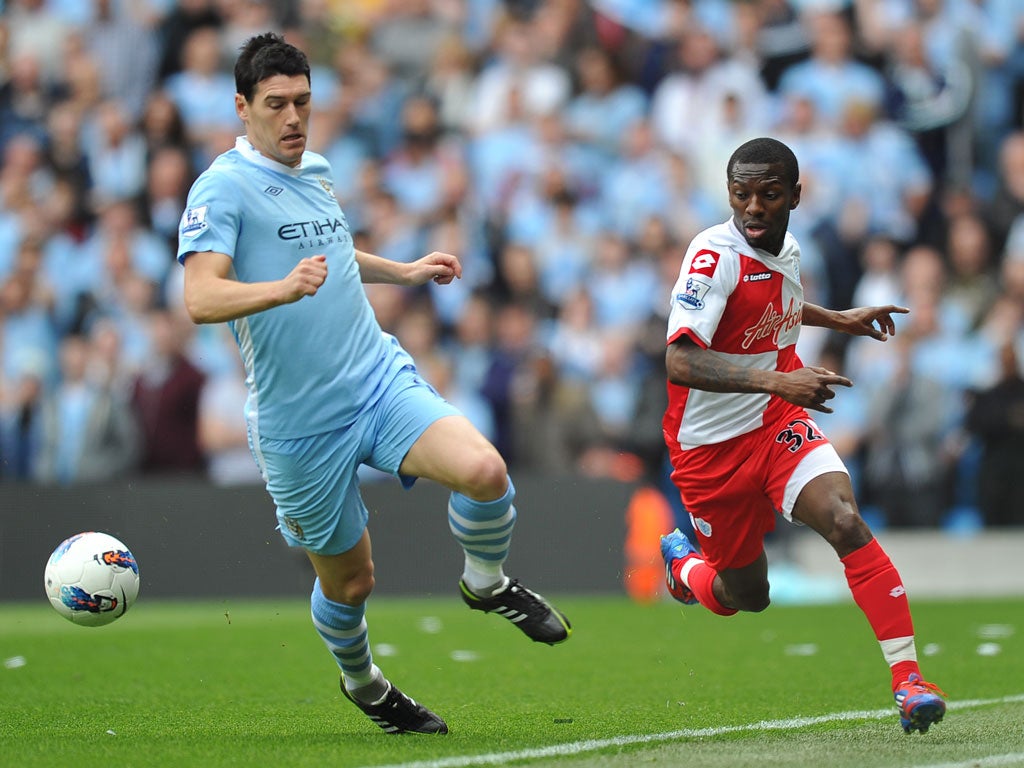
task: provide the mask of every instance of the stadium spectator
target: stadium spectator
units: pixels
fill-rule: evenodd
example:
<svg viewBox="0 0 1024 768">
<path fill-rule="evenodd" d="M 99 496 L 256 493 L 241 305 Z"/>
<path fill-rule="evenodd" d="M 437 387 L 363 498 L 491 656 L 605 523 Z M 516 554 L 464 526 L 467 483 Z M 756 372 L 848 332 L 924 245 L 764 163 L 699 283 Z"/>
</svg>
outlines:
<svg viewBox="0 0 1024 768">
<path fill-rule="evenodd" d="M 535 320 L 547 320 L 554 315 L 555 308 L 546 298 L 541 284 L 537 261 L 532 248 L 510 240 L 502 246 L 497 257 L 497 279 L 494 293 L 502 304 L 515 304 L 529 310 Z"/>
<path fill-rule="evenodd" d="M 385 62 L 371 50 L 365 40 L 351 40 L 337 50 L 334 67 L 344 98 L 351 94 L 352 104 L 350 130 L 363 144 L 371 156 L 378 159 L 386 157 L 395 150 L 401 139 L 402 125 L 395 119 L 410 91 L 411 85 L 392 76 Z"/>
<path fill-rule="evenodd" d="M 222 23 L 217 0 L 178 0 L 157 23 L 157 32 L 160 43 L 160 57 L 157 73 L 158 81 L 162 82 L 185 68 L 184 58 L 187 40 L 194 31 L 208 27 L 219 29 Z"/>
<path fill-rule="evenodd" d="M 72 334 L 64 337 L 60 345 L 60 382 L 41 399 L 39 414 L 39 444 L 33 470 L 36 480 L 46 483 L 98 482 L 125 475 L 137 464 L 139 457 L 139 435 L 133 412 L 128 404 L 112 391 L 89 379 L 89 341 L 84 337 Z"/>
<path fill-rule="evenodd" d="M 821 175 L 833 183 L 841 183 L 844 191 L 838 201 L 841 211 L 835 222 L 823 218 L 813 233 L 825 254 L 830 299 L 839 306 L 849 306 L 851 290 L 859 277 L 858 245 L 872 235 L 883 235 L 905 245 L 916 241 L 920 221 L 930 201 L 933 190 L 933 179 L 916 146 L 907 134 L 888 120 L 880 118 L 876 108 L 865 102 L 850 101 L 842 110 L 837 141 L 831 145 L 830 162 L 834 176 L 828 171 Z M 904 169 L 899 175 L 891 173 L 893 167 Z"/>
<path fill-rule="evenodd" d="M 176 245 L 178 221 L 183 210 L 188 190 L 194 178 L 190 155 L 184 148 L 169 145 L 157 148 L 149 155 L 145 177 L 146 184 L 142 195 L 143 219 L 148 229 L 165 240 L 168 246 L 168 253 Z"/>
<path fill-rule="evenodd" d="M 101 71 L 94 57 L 90 55 L 83 45 L 70 46 L 65 57 L 65 68 L 59 86 L 63 99 L 70 103 L 84 122 L 90 119 L 93 113 L 104 99 L 104 95 Z"/>
<path fill-rule="evenodd" d="M 782 98 L 797 94 L 807 97 L 814 103 L 815 110 L 827 124 L 838 126 L 848 105 L 852 102 L 863 104 L 875 112 L 882 110 L 885 94 L 885 81 L 878 71 L 857 59 L 854 50 L 855 38 L 848 19 L 840 12 L 827 8 L 816 8 L 812 5 L 801 14 L 811 43 L 810 57 L 789 66 L 781 75 L 777 91 Z"/>
<path fill-rule="evenodd" d="M 848 101 L 842 110 L 840 118 L 840 146 L 836 149 L 847 158 L 848 182 L 851 186 L 850 195 L 863 201 L 867 215 L 865 225 L 867 234 L 882 233 L 902 243 L 913 242 L 918 235 L 917 224 L 924 214 L 936 183 L 919 150 L 907 133 L 881 115 L 876 108 L 866 102 Z M 892 168 L 901 168 L 901 174 L 892 174 Z"/>
<path fill-rule="evenodd" d="M 465 205 L 451 206 L 440 212 L 440 218 L 425 233 L 425 250 L 460 254 L 465 276 L 458 283 L 448 286 L 442 286 L 432 283 L 427 287 L 436 312 L 443 326 L 449 330 L 458 322 L 466 307 L 473 292 L 490 284 L 494 273 L 494 267 L 488 247 L 482 216 Z"/>
<path fill-rule="evenodd" d="M 851 593 L 872 627 L 892 676 L 892 685 L 903 729 L 924 731 L 941 719 L 947 706 L 934 685 L 923 681 L 917 661 L 910 608 L 898 572 L 858 512 L 847 469 L 807 411 L 829 412 L 835 386 L 852 386 L 851 380 L 820 367 L 805 367 L 793 350 L 802 324 L 884 341 L 894 332 L 893 315 L 907 310 L 892 304 L 835 311 L 804 301 L 799 279 L 799 245 L 788 229 L 790 212 L 800 204 L 799 165 L 790 148 L 774 139 L 762 138 L 740 145 L 726 166 L 732 219 L 699 234 L 689 246 L 673 291 L 665 357 L 670 390 L 663 431 L 672 459 L 674 480 L 694 524 L 700 552 L 679 529 L 661 539 L 672 597 L 686 604 L 699 603 L 720 616 L 766 609 L 770 602 L 764 537 L 775 528 L 777 513 L 811 527 L 831 545 L 842 562 Z"/>
<path fill-rule="evenodd" d="M 691 158 L 675 153 L 670 153 L 664 158 L 667 165 L 666 190 L 668 195 L 666 212 L 663 217 L 647 219 L 649 223 L 655 221 L 666 227 L 673 238 L 686 243 L 695 234 L 719 220 L 720 203 L 697 184 Z M 641 232 L 647 232 L 646 226 Z"/>
<path fill-rule="evenodd" d="M 17 259 L 16 255 L 23 241 L 40 237 L 45 231 L 45 218 L 43 204 L 53 190 L 54 180 L 43 159 L 42 148 L 36 138 L 27 134 L 20 134 L 4 147 L 0 169 L 0 281 L 13 271 Z"/>
<path fill-rule="evenodd" d="M 913 309 L 911 322 L 895 340 L 897 368 L 884 388 L 880 388 L 867 406 L 864 460 L 864 501 L 880 510 L 887 525 L 902 528 L 911 527 L 938 528 L 951 503 L 951 489 L 948 483 L 953 458 L 947 446 L 959 407 L 956 392 L 924 374 L 914 366 L 914 336 L 918 333 L 932 333 L 927 318 L 933 314 L 933 306 L 919 302 Z"/>
<path fill-rule="evenodd" d="M 970 184 L 971 180 L 959 158 L 970 155 L 969 133 L 960 129 L 959 123 L 968 113 L 975 90 L 974 76 L 967 45 L 960 46 L 940 62 L 928 56 L 925 25 L 911 20 L 902 24 L 895 33 L 900 43 L 891 47 L 885 72 L 890 88 L 888 111 L 899 126 L 913 136 L 934 177 L 945 183 L 962 185 Z M 960 137 L 968 137 L 966 146 Z M 950 158 L 958 160 L 950 167 Z"/>
<path fill-rule="evenodd" d="M 105 391 L 124 402 L 129 400 L 134 381 L 139 369 L 137 364 L 126 357 L 124 341 L 116 323 L 107 317 L 100 317 L 90 324 L 89 329 L 90 358 L 88 375 L 90 379 Z"/>
<path fill-rule="evenodd" d="M 617 61 L 611 53 L 597 46 L 584 48 L 575 58 L 575 71 L 580 90 L 572 97 L 564 109 L 565 121 L 569 137 L 587 147 L 591 156 L 590 162 L 600 164 L 614 158 L 618 154 L 621 137 L 632 124 L 645 118 L 648 106 L 646 94 L 638 87 L 624 80 Z"/>
<path fill-rule="evenodd" d="M 143 137 L 146 146 L 147 158 L 151 157 L 154 152 L 163 147 L 189 148 L 189 141 L 184 121 L 177 105 L 167 92 L 161 89 L 157 89 L 150 92 L 139 121 L 139 131 Z"/>
<path fill-rule="evenodd" d="M 116 98 L 133 122 L 142 114 L 148 95 L 156 81 L 158 62 L 158 40 L 152 29 L 130 14 L 118 12 L 118 0 L 92 0 L 93 14 L 91 19 L 79 32 L 89 53 L 98 65 L 105 98 Z"/>
<path fill-rule="evenodd" d="M 517 88 L 511 88 L 507 94 L 507 115 L 503 123 L 479 134 L 467 137 L 467 153 L 472 182 L 477 193 L 478 205 L 489 224 L 500 229 L 505 225 L 513 194 L 526 178 L 533 179 L 538 170 L 538 161 L 544 156 L 543 145 L 536 141 L 537 137 L 523 105 L 522 92 Z"/>
<path fill-rule="evenodd" d="M 897 244 L 888 237 L 879 235 L 867 239 L 862 245 L 859 258 L 861 269 L 861 274 L 853 290 L 852 300 L 853 306 L 865 306 L 898 303 L 903 293 L 899 267 L 901 255 Z"/>
<path fill-rule="evenodd" d="M 949 286 L 946 293 L 950 300 L 959 307 L 965 316 L 968 330 L 976 330 L 1000 291 L 994 268 L 995 261 L 991 243 L 991 236 L 980 214 L 964 213 L 955 216 L 949 223 L 945 252 L 950 266 Z"/>
<path fill-rule="evenodd" d="M 569 213 L 575 227 L 593 234 L 599 226 L 602 215 L 598 189 L 600 181 L 596 166 L 584 159 L 584 150 L 565 136 L 563 121 L 557 116 L 543 116 L 535 120 L 531 129 L 523 134 L 524 144 L 522 154 L 512 160 L 506 184 L 502 192 L 501 208 L 493 223 L 504 228 L 502 235 L 510 241 L 535 247 L 549 234 L 559 218 Z"/>
<path fill-rule="evenodd" d="M 573 420 L 574 413 L 566 412 L 558 398 L 558 380 L 543 342 L 537 314 L 530 306 L 513 300 L 502 304 L 495 315 L 495 353 L 483 385 L 482 394 L 490 404 L 495 417 L 496 444 L 518 466 L 535 470 L 542 469 L 558 472 L 572 467 L 573 455 L 567 450 L 565 430 L 566 423 Z"/>
<path fill-rule="evenodd" d="M 59 79 L 64 65 L 65 44 L 73 30 L 73 26 L 59 15 L 52 12 L 45 0 L 9 0 L 5 13 L 5 24 L 8 30 L 8 53 L 13 62 L 27 55 L 37 58 L 43 80 L 54 83 Z"/>
<path fill-rule="evenodd" d="M 401 207 L 393 193 L 382 187 L 370 190 L 362 205 L 365 218 L 362 223 L 364 233 L 368 241 L 368 245 L 391 261 L 407 263 L 414 261 L 422 247 L 422 235 L 413 212 Z"/>
<path fill-rule="evenodd" d="M 53 83 L 45 80 L 37 55 L 31 51 L 16 55 L 9 55 L 4 80 L 0 87 L 0 152 L 12 139 L 26 134 L 40 141 L 44 138 L 47 113 L 58 95 Z"/>
<path fill-rule="evenodd" d="M 724 110 L 738 108 L 747 123 L 740 128 L 740 133 L 753 133 L 758 126 L 758 121 L 767 119 L 770 114 L 769 97 L 755 65 L 751 62 L 735 57 L 723 55 L 719 42 L 709 30 L 698 25 L 689 25 L 679 38 L 675 48 L 678 59 L 675 69 L 658 83 L 652 95 L 650 118 L 654 133 L 661 143 L 676 152 L 692 159 L 697 186 L 718 198 L 721 184 L 721 165 L 728 157 L 717 157 L 706 163 L 699 160 L 705 150 L 703 143 L 728 122 Z M 735 104 L 738 99 L 742 106 Z"/>
<path fill-rule="evenodd" d="M 234 87 L 230 75 L 222 69 L 222 53 L 220 33 L 216 27 L 203 26 L 192 31 L 185 40 L 183 55 L 183 69 L 165 78 L 163 87 L 180 112 L 190 144 L 199 150 L 201 157 L 207 161 L 222 150 L 227 136 L 233 136 L 238 126 L 237 117 L 230 108 Z"/>
<path fill-rule="evenodd" d="M 137 275 L 157 288 L 162 286 L 173 263 L 171 252 L 162 238 L 140 221 L 136 202 L 129 197 L 99 200 L 96 225 L 82 244 L 78 255 L 89 292 L 101 307 L 118 307 L 124 298 L 119 284 L 128 274 Z"/>
<path fill-rule="evenodd" d="M 470 293 L 449 334 L 443 341 L 447 355 L 452 361 L 455 386 L 459 389 L 477 394 L 482 393 L 484 384 L 495 358 L 495 308 L 489 296 L 481 290 Z"/>
<path fill-rule="evenodd" d="M 471 101 L 475 76 L 473 54 L 469 47 L 458 35 L 452 34 L 441 40 L 436 50 L 428 71 L 423 78 L 423 91 L 432 98 L 438 106 L 439 118 L 444 133 L 458 134 L 466 129 L 471 119 Z"/>
<path fill-rule="evenodd" d="M 997 253 L 1002 254 L 1007 245 L 1010 232 L 1015 222 L 1024 212 L 1024 130 L 1011 133 L 1000 146 L 998 155 L 997 178 L 997 187 L 985 209 L 984 214 L 993 233 L 993 245 Z"/>
<path fill-rule="evenodd" d="M 39 416 L 41 400 L 45 391 L 44 375 L 46 363 L 36 355 L 34 359 L 20 359 L 15 366 L 4 375 L 0 375 L 0 480 L 30 481 L 36 478 L 35 466 L 39 452 Z"/>
<path fill-rule="evenodd" d="M 313 623 L 341 669 L 341 692 L 386 732 L 448 733 L 445 721 L 398 690 L 373 662 L 365 615 L 374 572 L 366 509 L 358 490 L 357 469 L 364 464 L 407 480 L 425 476 L 450 489 L 449 524 L 466 557 L 460 591 L 469 608 L 519 617 L 517 626 L 532 639 L 553 644 L 569 638 L 569 622 L 543 599 L 503 574 L 516 512 L 504 459 L 473 425 L 420 378 L 411 359 L 394 338 L 382 333 L 363 292 L 362 281 L 418 286 L 433 280 L 446 284 L 459 277 L 461 268 L 456 256 L 435 252 L 405 264 L 357 250 L 331 189 L 331 170 L 322 157 L 306 150 L 311 95 L 308 58 L 276 34 L 267 33 L 248 40 L 236 62 L 235 108 L 247 131 L 201 175 L 192 189 L 181 225 L 178 256 L 185 269 L 184 304 L 195 323 L 232 323 L 251 385 L 248 403 L 251 438 L 286 541 L 306 553 L 317 575 L 311 598 Z M 316 222 L 322 233 L 302 232 L 308 222 Z M 282 277 L 282 248 L 288 262 Z M 266 193 L 268 183 L 280 193 Z"/>
<path fill-rule="evenodd" d="M 590 294 L 581 286 L 569 292 L 559 304 L 559 312 L 547 341 L 549 353 L 559 372 L 562 384 L 584 386 L 596 376 L 601 365 L 604 338 L 595 321 L 593 303 Z"/>
<path fill-rule="evenodd" d="M 38 268 L 24 262 L 22 258 L 39 247 L 30 240 L 19 245 L 18 257 L 13 270 L 0 284 L 0 370 L 5 378 L 15 378 L 27 360 L 42 361 L 43 367 L 40 372 L 47 384 L 52 382 L 56 373 L 54 362 L 60 338 L 49 313 L 49 292 L 40 275 Z"/>
<path fill-rule="evenodd" d="M 458 205 L 465 195 L 467 174 L 459 148 L 444 141 L 436 105 L 429 97 L 413 95 L 404 101 L 401 113 L 402 137 L 394 152 L 383 160 L 383 187 L 394 196 L 395 203 L 410 216 L 417 227 L 425 227 L 438 219 L 442 211 Z"/>
<path fill-rule="evenodd" d="M 217 6 L 221 16 L 221 22 L 218 29 L 221 42 L 221 57 L 224 62 L 231 61 L 249 38 L 269 28 L 281 29 L 283 20 L 280 7 L 289 0 L 240 0 L 220 1 Z"/>
<path fill-rule="evenodd" d="M 861 501 L 863 514 L 866 518 L 870 507 L 864 496 L 864 469 L 863 465 L 864 445 L 869 426 L 868 413 L 871 401 L 862 387 L 855 386 L 838 392 L 832 413 L 817 413 L 814 417 L 815 422 L 821 427 L 849 472 L 851 484 L 857 498 Z M 837 338 L 823 347 L 812 363 L 840 375 L 847 375 L 841 340 Z M 885 521 L 879 517 L 872 519 L 871 525 L 884 525 Z M 874 304 L 878 305 L 893 303 L 890 297 Z M 855 302 L 855 306 L 866 306 L 862 303 Z M 870 514 L 875 515 L 875 510 L 870 508 Z"/>
<path fill-rule="evenodd" d="M 47 137 L 44 147 L 46 165 L 55 178 L 55 185 L 67 185 L 66 193 L 71 193 L 69 221 L 81 225 L 88 217 L 88 193 L 93 184 L 89 168 L 89 160 L 81 141 L 82 122 L 80 114 L 66 101 L 59 101 L 49 112 L 47 122 Z"/>
<path fill-rule="evenodd" d="M 540 290 L 547 301 L 556 307 L 567 301 L 569 296 L 585 282 L 592 266 L 592 255 L 596 246 L 597 231 L 594 211 L 588 206 L 582 205 L 573 191 L 562 186 L 552 191 L 550 205 L 544 205 L 542 217 L 533 246 L 537 267 Z"/>
<path fill-rule="evenodd" d="M 642 375 L 635 362 L 635 332 L 625 328 L 612 328 L 602 334 L 595 373 L 586 381 L 587 409 L 592 415 L 592 434 L 579 460 L 579 468 L 590 476 L 608 476 L 626 480 L 634 480 L 640 467 L 628 449 L 641 393 Z"/>
<path fill-rule="evenodd" d="M 604 232 L 598 238 L 595 259 L 590 278 L 585 282 L 592 299 L 596 324 L 601 329 L 634 330 L 642 324 L 650 307 L 650 299 L 658 284 L 658 273 L 656 264 L 633 253 L 628 240 L 612 232 Z"/>
<path fill-rule="evenodd" d="M 185 356 L 188 330 L 180 312 L 164 309 L 154 309 L 149 313 L 147 326 L 152 344 L 151 352 L 136 376 L 131 393 L 131 403 L 140 426 L 142 439 L 140 471 L 150 474 L 165 474 L 169 472 L 203 472 L 206 464 L 198 440 L 198 408 L 205 377 Z"/>
<path fill-rule="evenodd" d="M 622 238 L 632 240 L 639 236 L 646 218 L 667 215 L 670 197 L 668 152 L 655 139 L 651 124 L 644 119 L 631 124 L 622 135 L 620 151 L 615 160 L 607 164 L 600 192 L 602 219 L 606 228 Z"/>
<path fill-rule="evenodd" d="M 212 374 L 204 381 L 200 395 L 197 416 L 197 429 L 198 443 L 204 457 L 207 476 L 214 485 L 225 486 L 261 483 L 262 479 L 250 449 L 244 412 L 248 391 L 244 379 L 244 372 L 239 358 L 232 349 L 232 368 Z M 225 345 L 233 343 L 228 332 L 219 334 Z"/>
<path fill-rule="evenodd" d="M 531 24 L 528 20 L 506 15 L 497 31 L 492 58 L 486 62 L 476 79 L 472 101 L 470 131 L 477 135 L 500 129 L 514 119 L 522 117 L 528 120 L 562 109 L 571 97 L 571 80 L 568 72 L 553 63 L 542 59 L 531 38 Z M 519 101 L 514 108 L 510 98 L 513 93 L 518 94 Z"/>
<path fill-rule="evenodd" d="M 445 39 L 452 33 L 454 20 L 445 18 L 440 8 L 429 0 L 404 0 L 404 2 L 390 4 L 369 31 L 369 42 L 371 49 L 387 66 L 394 76 L 410 82 L 420 82 L 429 69 Z"/>
<path fill-rule="evenodd" d="M 120 100 L 108 99 L 98 105 L 93 119 L 83 126 L 84 142 L 94 202 L 100 202 L 112 199 L 129 199 L 138 195 L 144 190 L 146 179 L 146 145 L 144 137 L 135 129 L 134 124 Z"/>
<path fill-rule="evenodd" d="M 978 501 L 985 525 L 995 527 L 1011 526 L 1024 524 L 1024 484 L 1020 481 L 1024 473 L 1024 379 L 1013 339 L 1007 339 L 1000 347 L 1000 375 L 998 381 L 990 387 L 972 394 L 966 416 L 966 429 L 981 443 L 981 464 L 977 480 Z"/>
</svg>

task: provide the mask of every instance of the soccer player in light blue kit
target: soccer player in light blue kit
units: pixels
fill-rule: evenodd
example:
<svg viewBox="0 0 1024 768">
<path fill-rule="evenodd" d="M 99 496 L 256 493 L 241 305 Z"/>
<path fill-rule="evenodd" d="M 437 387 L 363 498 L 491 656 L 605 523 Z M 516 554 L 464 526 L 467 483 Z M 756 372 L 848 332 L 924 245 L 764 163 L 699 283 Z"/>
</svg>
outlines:
<svg viewBox="0 0 1024 768">
<path fill-rule="evenodd" d="M 460 591 L 469 608 L 501 614 L 533 640 L 553 644 L 567 640 L 572 628 L 563 614 L 503 572 L 515 519 L 514 490 L 501 455 L 465 418 L 418 376 L 412 358 L 379 326 L 361 284 L 371 282 L 416 286 L 431 280 L 444 285 L 462 275 L 457 257 L 435 251 L 409 264 L 395 262 L 355 249 L 348 225 L 333 193 L 331 169 L 323 157 L 305 150 L 311 105 L 310 70 L 306 55 L 271 32 L 247 40 L 235 65 L 235 108 L 246 129 L 233 149 L 219 156 L 192 186 L 180 225 L 178 258 L 184 267 L 184 300 L 195 323 L 229 322 L 243 359 L 249 393 L 246 410 L 251 449 L 276 506 L 279 528 L 287 543 L 305 550 L 317 574 L 311 599 L 313 624 L 341 668 L 341 687 L 344 695 L 387 732 L 447 733 L 445 721 L 398 690 L 372 661 L 364 607 L 374 583 L 367 513 L 358 488 L 357 469 L 363 463 L 399 476 L 406 488 L 420 476 L 449 487 L 448 525 L 466 553 Z"/>
</svg>

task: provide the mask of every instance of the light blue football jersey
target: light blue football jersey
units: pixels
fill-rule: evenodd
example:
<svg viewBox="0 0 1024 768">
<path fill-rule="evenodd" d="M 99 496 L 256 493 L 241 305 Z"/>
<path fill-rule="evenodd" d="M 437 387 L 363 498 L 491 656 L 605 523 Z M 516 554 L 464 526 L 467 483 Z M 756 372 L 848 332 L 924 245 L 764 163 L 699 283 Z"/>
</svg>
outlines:
<svg viewBox="0 0 1024 768">
<path fill-rule="evenodd" d="M 293 169 L 260 155 L 244 137 L 239 137 L 234 148 L 219 156 L 192 186 L 179 227 L 178 259 L 182 264 L 192 252 L 216 251 L 233 259 L 233 278 L 243 282 L 273 281 L 285 277 L 302 258 L 323 254 L 327 256 L 328 276 L 316 295 L 229 322 L 244 363 L 249 394 L 245 412 L 252 436 L 289 439 L 324 433 L 351 423 L 359 410 L 377 397 L 381 387 L 403 366 L 413 362 L 394 338 L 381 330 L 364 290 L 347 221 L 335 198 L 330 166 L 322 156 L 306 151 L 299 166 Z"/>
</svg>

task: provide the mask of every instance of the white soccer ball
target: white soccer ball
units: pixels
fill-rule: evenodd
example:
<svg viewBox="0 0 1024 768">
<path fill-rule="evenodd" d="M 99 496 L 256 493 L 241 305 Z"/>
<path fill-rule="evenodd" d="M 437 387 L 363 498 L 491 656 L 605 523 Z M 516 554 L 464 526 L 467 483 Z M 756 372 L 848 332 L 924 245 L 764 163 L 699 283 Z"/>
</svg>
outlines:
<svg viewBox="0 0 1024 768">
<path fill-rule="evenodd" d="M 73 623 L 88 626 L 102 626 L 112 622 L 124 614 L 135 602 L 139 589 L 139 569 L 134 555 L 120 540 L 108 534 L 99 532 L 83 532 L 66 539 L 52 553 L 45 568 L 44 581 L 47 596 L 56 611 Z"/>
</svg>

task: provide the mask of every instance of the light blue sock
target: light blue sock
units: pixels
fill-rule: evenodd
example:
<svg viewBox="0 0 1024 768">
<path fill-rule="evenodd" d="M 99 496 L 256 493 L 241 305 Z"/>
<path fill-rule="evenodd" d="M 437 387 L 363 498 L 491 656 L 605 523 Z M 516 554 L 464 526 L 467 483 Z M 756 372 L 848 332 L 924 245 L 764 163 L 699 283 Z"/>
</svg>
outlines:
<svg viewBox="0 0 1024 768">
<path fill-rule="evenodd" d="M 346 687 L 350 692 L 359 689 L 360 699 L 373 702 L 387 693 L 387 683 L 383 675 L 373 662 L 368 639 L 367 625 L 365 619 L 365 605 L 351 606 L 330 600 L 322 592 L 319 579 L 315 580 L 311 598 L 311 611 L 314 627 L 334 657 L 343 675 Z"/>
<path fill-rule="evenodd" d="M 464 549 L 465 559 L 463 579 L 470 590 L 481 595 L 489 594 L 507 583 L 502 566 L 509 553 L 512 532 L 516 518 L 516 511 L 513 505 L 515 490 L 509 477 L 507 491 L 503 496 L 495 500 L 483 502 L 477 501 L 457 492 L 451 493 L 448 509 L 449 526 L 453 534 Z"/>
</svg>

